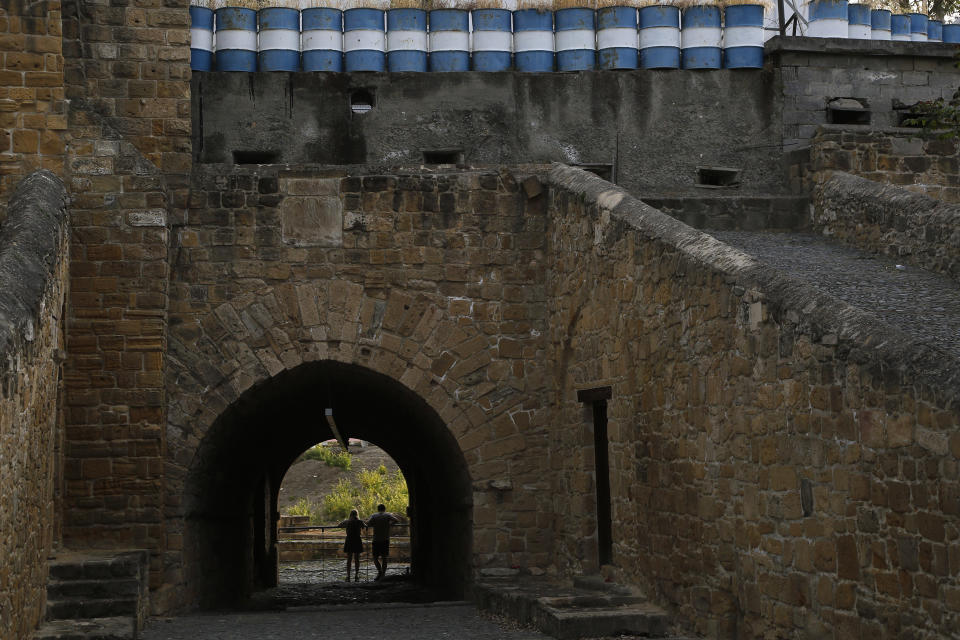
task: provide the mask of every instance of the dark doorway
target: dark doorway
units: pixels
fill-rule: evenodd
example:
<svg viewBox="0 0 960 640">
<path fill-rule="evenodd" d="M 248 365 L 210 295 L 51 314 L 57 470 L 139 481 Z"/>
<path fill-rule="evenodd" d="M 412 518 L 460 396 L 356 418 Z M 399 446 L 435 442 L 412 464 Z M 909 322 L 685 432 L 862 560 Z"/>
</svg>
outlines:
<svg viewBox="0 0 960 640">
<path fill-rule="evenodd" d="M 186 481 L 183 503 L 185 514 L 184 548 L 186 577 L 191 600 L 206 608 L 235 604 L 257 590 L 277 585 L 277 554 L 278 492 L 283 477 L 292 462 L 314 443 L 335 437 L 323 413 L 332 407 L 337 428 L 345 438 L 357 438 L 375 443 L 395 460 L 408 484 L 411 510 L 411 570 L 413 579 L 454 599 L 462 597 L 470 572 L 472 529 L 472 489 L 467 465 L 457 442 L 435 411 L 420 397 L 391 378 L 359 366 L 322 360 L 291 369 L 247 390 L 241 398 L 223 412 L 199 444 Z"/>
<path fill-rule="evenodd" d="M 595 461 L 595 481 L 597 501 L 597 522 L 598 562 L 600 566 L 613 563 L 611 495 L 609 476 L 609 461 L 607 423 L 607 401 L 611 398 L 612 392 L 609 386 L 595 389 L 578 391 L 578 401 L 589 404 L 592 409 Z"/>
</svg>

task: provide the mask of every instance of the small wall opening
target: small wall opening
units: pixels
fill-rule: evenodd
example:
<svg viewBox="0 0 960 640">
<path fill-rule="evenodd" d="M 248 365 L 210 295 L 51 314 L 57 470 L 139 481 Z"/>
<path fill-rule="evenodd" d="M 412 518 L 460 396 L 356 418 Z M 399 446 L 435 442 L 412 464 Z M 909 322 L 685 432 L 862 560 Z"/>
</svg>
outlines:
<svg viewBox="0 0 960 640">
<path fill-rule="evenodd" d="M 827 105 L 827 124 L 852 125 L 869 125 L 871 122 L 871 112 L 867 106 L 866 101 L 861 99 L 849 98 L 836 98 L 829 101 Z"/>
<path fill-rule="evenodd" d="M 740 177 L 741 169 L 728 167 L 706 166 L 701 166 L 697 168 L 697 186 L 708 188 L 735 188 L 740 186 Z"/>
<path fill-rule="evenodd" d="M 607 412 L 607 404 L 612 395 L 611 387 L 600 388 L 578 391 L 577 398 L 579 402 L 590 405 L 592 413 L 592 419 L 594 446 L 594 479 L 596 492 L 597 542 L 597 555 L 598 567 L 613 564 L 612 510 L 609 459 L 609 450 Z"/>
<path fill-rule="evenodd" d="M 232 151 L 233 161 L 234 165 L 246 165 L 275 164 L 280 156 L 279 151 L 273 150 L 261 151 L 239 150 Z"/>
<path fill-rule="evenodd" d="M 371 91 L 364 89 L 360 89 L 352 92 L 350 99 L 350 108 L 353 113 L 362 115 L 371 111 L 375 105 L 374 95 Z"/>
<path fill-rule="evenodd" d="M 464 153 L 462 149 L 449 149 L 445 150 L 439 150 L 423 151 L 423 160 L 424 164 L 433 165 L 454 165 L 463 164 Z"/>
<path fill-rule="evenodd" d="M 572 164 L 569 166 L 574 166 L 594 174 L 606 181 L 614 183 L 613 166 L 612 164 L 585 163 L 587 164 Z"/>
</svg>

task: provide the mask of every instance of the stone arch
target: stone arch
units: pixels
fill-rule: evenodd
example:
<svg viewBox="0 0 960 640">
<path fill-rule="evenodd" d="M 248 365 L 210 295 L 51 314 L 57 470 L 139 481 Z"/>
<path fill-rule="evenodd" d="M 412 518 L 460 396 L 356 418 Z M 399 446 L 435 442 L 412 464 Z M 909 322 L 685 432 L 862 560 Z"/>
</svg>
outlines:
<svg viewBox="0 0 960 640">
<path fill-rule="evenodd" d="M 425 424 L 443 425 L 432 432 L 454 444 L 474 485 L 474 514 L 489 525 L 503 490 L 489 488 L 493 480 L 512 476 L 515 468 L 532 477 L 538 473 L 524 457 L 529 427 L 538 408 L 518 371 L 536 372 L 530 363 L 518 364 L 522 359 L 509 340 L 480 332 L 468 313 L 456 313 L 461 305 L 439 296 L 390 289 L 385 297 L 368 296 L 362 285 L 339 280 L 266 285 L 197 314 L 181 314 L 172 321 L 169 335 L 167 381 L 167 507 L 168 565 L 167 584 L 187 586 L 171 605 L 196 606 L 203 595 L 190 586 L 191 539 L 186 523 L 197 503 L 191 503 L 191 469 L 205 468 L 203 443 L 226 424 L 242 424 L 229 416 L 258 399 L 273 382 L 341 366 L 359 376 L 374 376 L 378 388 L 404 396 Z M 507 563 L 518 544 L 490 530 L 479 533 L 483 550 L 482 563 Z M 283 455 L 296 456 L 313 442 L 304 441 Z M 391 451 L 387 451 L 403 466 L 404 451 Z M 524 509 L 533 509 L 533 497 L 524 497 Z M 448 576 L 433 577 L 448 584 L 454 581 Z M 365 439 L 381 444 L 377 435 Z"/>
</svg>

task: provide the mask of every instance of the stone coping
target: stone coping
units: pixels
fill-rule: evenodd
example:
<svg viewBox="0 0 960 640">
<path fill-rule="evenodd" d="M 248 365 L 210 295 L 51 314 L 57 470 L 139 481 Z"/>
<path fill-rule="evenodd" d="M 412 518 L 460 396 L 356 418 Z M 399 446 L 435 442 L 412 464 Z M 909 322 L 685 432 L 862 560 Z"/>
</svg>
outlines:
<svg viewBox="0 0 960 640">
<path fill-rule="evenodd" d="M 672 247 L 692 263 L 724 276 L 730 285 L 758 291 L 775 316 L 787 319 L 818 343 L 833 344 L 852 361 L 880 369 L 877 373 L 886 376 L 892 372 L 909 373 L 925 384 L 949 408 L 960 408 L 960 362 L 923 344 L 915 338 L 880 321 L 876 316 L 854 307 L 807 284 L 780 272 L 754 258 L 643 203 L 623 190 L 585 171 L 556 163 L 550 171 L 549 180 L 552 186 L 578 194 L 585 202 L 599 207 L 601 221 L 607 213 L 610 218 L 635 229 L 643 238 Z"/>
<path fill-rule="evenodd" d="M 841 54 L 855 56 L 893 56 L 928 57 L 953 59 L 958 49 L 954 43 L 868 40 L 841 38 L 823 38 L 800 36 L 778 36 L 768 40 L 764 45 L 765 56 L 775 56 L 781 53 L 830 54 Z"/>
<path fill-rule="evenodd" d="M 43 293 L 59 259 L 66 259 L 68 256 L 57 256 L 62 235 L 67 232 L 69 222 L 66 208 L 68 199 L 64 183 L 49 170 L 40 170 L 29 175 L 19 182 L 10 198 L 7 217 L 0 231 L 0 304 L 0 353 L 8 357 L 20 343 L 33 341 Z"/>
</svg>

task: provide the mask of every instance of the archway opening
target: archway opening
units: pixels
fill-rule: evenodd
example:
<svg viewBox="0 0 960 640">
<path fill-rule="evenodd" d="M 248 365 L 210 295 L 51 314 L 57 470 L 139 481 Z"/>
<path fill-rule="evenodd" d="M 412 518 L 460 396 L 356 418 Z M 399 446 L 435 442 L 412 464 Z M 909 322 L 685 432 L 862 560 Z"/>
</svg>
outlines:
<svg viewBox="0 0 960 640">
<path fill-rule="evenodd" d="M 317 442 L 336 437 L 323 413 L 330 407 L 342 437 L 374 442 L 394 459 L 406 478 L 410 497 L 410 525 L 414 533 L 410 550 L 412 579 L 454 598 L 462 597 L 469 575 L 472 535 L 472 489 L 467 464 L 456 441 L 436 412 L 422 398 L 391 378 L 359 366 L 331 361 L 306 363 L 250 388 L 214 422 L 199 444 L 185 483 L 184 571 L 191 600 L 202 608 L 235 605 L 255 591 L 278 584 L 277 528 L 279 487 L 285 472 L 303 451 Z"/>
</svg>

